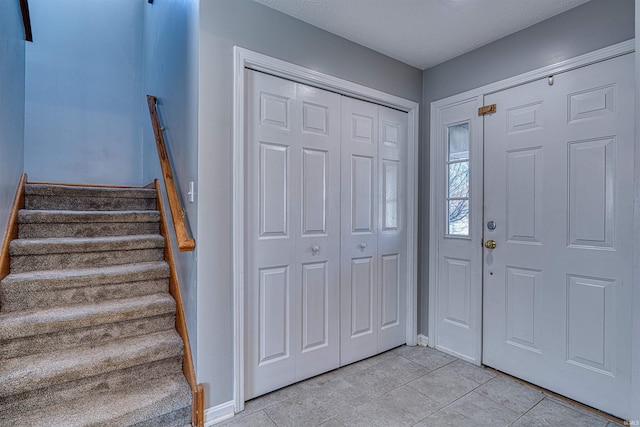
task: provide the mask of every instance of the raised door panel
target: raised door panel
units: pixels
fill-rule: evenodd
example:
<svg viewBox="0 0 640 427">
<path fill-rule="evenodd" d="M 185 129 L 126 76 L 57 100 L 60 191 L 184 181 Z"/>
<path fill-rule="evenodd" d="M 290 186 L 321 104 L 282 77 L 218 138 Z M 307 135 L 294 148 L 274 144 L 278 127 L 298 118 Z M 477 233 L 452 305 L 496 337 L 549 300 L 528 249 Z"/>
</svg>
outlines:
<svg viewBox="0 0 640 427">
<path fill-rule="evenodd" d="M 319 348 L 329 346 L 328 336 L 329 332 L 328 327 L 330 317 L 329 308 L 329 287 L 328 266 L 326 262 L 307 264 L 302 265 L 302 353 L 312 351 Z"/>
<path fill-rule="evenodd" d="M 259 272 L 259 303 L 258 316 L 259 348 L 259 366 L 276 362 L 283 359 L 291 357 L 290 348 L 290 320 L 291 316 L 290 309 L 290 281 L 289 266 L 265 268 Z"/>
<path fill-rule="evenodd" d="M 351 259 L 351 308 L 349 322 L 351 324 L 350 337 L 351 339 L 360 337 L 364 335 L 370 335 L 376 333 L 373 325 L 373 321 L 375 309 L 374 304 L 374 296 L 375 290 L 374 285 L 375 281 L 372 257 Z"/>
<path fill-rule="evenodd" d="M 351 162 L 351 209 L 351 229 L 352 233 L 373 233 L 374 231 L 374 185 L 374 158 L 365 156 L 352 155 Z"/>
<path fill-rule="evenodd" d="M 615 226 L 616 206 L 613 200 L 616 175 L 616 146 L 615 139 L 608 138 L 574 142 L 569 143 L 569 166 L 568 170 L 569 178 L 569 193 L 568 244 L 575 247 L 596 247 L 606 249 L 614 249 L 613 235 Z"/>
<path fill-rule="evenodd" d="M 288 214 L 289 193 L 288 188 L 288 146 L 260 142 L 259 178 L 260 182 L 259 208 L 260 222 L 259 238 L 278 238 L 287 237 L 289 233 Z"/>
<path fill-rule="evenodd" d="M 534 147 L 521 150 L 507 151 L 506 156 L 506 182 L 507 190 L 506 199 L 507 203 L 505 215 L 507 232 L 506 236 L 509 243 L 542 244 L 542 238 L 542 220 L 543 170 L 542 147 Z"/>
<path fill-rule="evenodd" d="M 380 324 L 382 330 L 398 326 L 401 324 L 402 314 L 400 306 L 401 302 L 400 261 L 400 254 L 387 254 L 380 257 L 381 272 L 380 279 L 380 283 L 381 294 L 380 299 L 381 307 L 380 305 L 381 319 Z"/>
<path fill-rule="evenodd" d="M 305 148 L 302 151 L 302 235 L 323 235 L 328 233 L 327 224 L 327 219 L 329 215 L 329 209 L 327 201 L 329 191 L 337 191 L 328 187 L 329 176 L 328 161 L 328 152 Z"/>
</svg>

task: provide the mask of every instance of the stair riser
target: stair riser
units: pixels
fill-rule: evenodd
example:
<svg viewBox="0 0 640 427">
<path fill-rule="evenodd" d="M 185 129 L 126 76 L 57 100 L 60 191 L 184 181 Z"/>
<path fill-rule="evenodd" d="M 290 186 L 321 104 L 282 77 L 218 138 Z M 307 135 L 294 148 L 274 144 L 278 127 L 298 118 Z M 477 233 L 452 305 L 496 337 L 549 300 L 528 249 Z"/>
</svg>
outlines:
<svg viewBox="0 0 640 427">
<path fill-rule="evenodd" d="M 175 329 L 175 313 L 170 313 L 163 315 L 108 324 L 103 324 L 79 329 L 65 330 L 60 332 L 19 338 L 6 341 L 0 341 L 0 358 L 6 359 L 70 348 L 89 343 L 99 344 L 118 339 L 137 336 L 145 334 Z"/>
<path fill-rule="evenodd" d="M 155 198 L 122 198 L 106 197 L 102 198 L 98 197 L 56 196 L 31 195 L 27 194 L 25 197 L 25 208 L 36 210 L 71 210 L 80 211 L 84 210 L 88 211 L 113 210 L 119 211 L 126 210 L 156 210 L 156 202 Z"/>
<path fill-rule="evenodd" d="M 116 371 L 58 384 L 44 388 L 31 390 L 8 396 L 0 397 L 0 425 L 3 425 L 2 421 L 3 415 L 14 417 L 17 413 L 24 413 L 43 409 L 50 405 L 72 400 L 84 399 L 87 395 L 114 390 L 121 390 L 130 387 L 133 381 L 139 383 L 162 377 L 182 374 L 182 356 L 175 356 L 148 363 L 139 365 Z"/>
<path fill-rule="evenodd" d="M 44 238 L 67 237 L 94 237 L 115 236 L 134 235 L 155 234 L 159 234 L 159 223 L 147 222 L 124 222 L 122 223 L 107 222 L 103 223 L 24 223 L 19 225 L 19 238 L 25 239 Z"/>
<path fill-rule="evenodd" d="M 143 281 L 112 284 L 94 285 L 88 284 L 86 286 L 62 289 L 57 290 L 47 282 L 43 282 L 41 286 L 31 284 L 8 286 L 0 286 L 0 306 L 3 312 L 9 312 L 38 309 L 43 309 L 89 303 L 95 303 L 127 297 L 133 297 L 168 292 L 168 278 Z"/>
<path fill-rule="evenodd" d="M 159 248 L 145 249 L 122 251 L 109 251 L 74 253 L 46 254 L 28 255 L 11 255 L 10 266 L 12 273 L 19 273 L 43 270 L 101 267 L 113 265 L 120 265 L 132 263 L 156 261 L 160 261 L 164 259 L 164 250 Z"/>
</svg>

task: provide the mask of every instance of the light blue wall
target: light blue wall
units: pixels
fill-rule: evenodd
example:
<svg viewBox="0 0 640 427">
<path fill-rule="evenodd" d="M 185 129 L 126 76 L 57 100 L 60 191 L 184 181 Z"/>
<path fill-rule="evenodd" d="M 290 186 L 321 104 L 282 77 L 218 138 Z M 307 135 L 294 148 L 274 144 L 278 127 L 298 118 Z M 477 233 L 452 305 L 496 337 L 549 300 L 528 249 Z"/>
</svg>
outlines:
<svg viewBox="0 0 640 427">
<path fill-rule="evenodd" d="M 198 178 L 199 184 L 198 227 L 198 380 L 206 384 L 205 407 L 212 407 L 233 399 L 233 308 L 232 257 L 232 140 L 233 106 L 233 46 L 236 45 L 418 102 L 421 96 L 422 76 L 418 70 L 249 0 L 202 0 L 200 7 L 200 69 Z"/>
<path fill-rule="evenodd" d="M 187 203 L 188 181 L 197 181 L 198 69 L 198 0 L 163 0 L 150 4 L 144 1 L 144 94 L 158 96 L 158 111 L 165 129 L 164 136 L 172 164 L 174 177 L 193 236 L 197 234 L 197 203 Z M 178 251 L 172 224 L 168 218 L 173 251 L 193 357 L 197 354 L 196 311 L 196 258 L 197 251 L 184 253 Z M 145 102 L 143 116 L 143 183 L 150 183 L 157 177 L 162 185 L 166 214 L 170 216 L 160 165 L 148 111 Z M 141 95 L 140 100 L 146 99 Z"/>
<path fill-rule="evenodd" d="M 24 30 L 18 1 L 0 1 L 0 8 L 0 239 L 4 238 L 6 228 L 13 200 L 23 167 L 25 108 L 25 51 Z"/>
<path fill-rule="evenodd" d="M 419 332 L 426 335 L 428 331 L 428 254 L 429 194 L 429 118 L 431 102 L 546 66 L 633 38 L 634 34 L 634 0 L 592 0 L 582 5 L 530 27 L 427 70 L 423 72 L 422 144 L 420 152 L 420 259 L 419 308 Z"/>
<path fill-rule="evenodd" d="M 141 114 L 144 104 L 141 98 L 142 88 L 142 29 L 144 0 L 130 0 L 86 1 L 82 0 L 30 0 L 30 5 L 34 42 L 27 45 L 26 54 L 26 95 L 25 168 L 31 180 L 111 184 L 142 184 L 142 137 Z"/>
</svg>

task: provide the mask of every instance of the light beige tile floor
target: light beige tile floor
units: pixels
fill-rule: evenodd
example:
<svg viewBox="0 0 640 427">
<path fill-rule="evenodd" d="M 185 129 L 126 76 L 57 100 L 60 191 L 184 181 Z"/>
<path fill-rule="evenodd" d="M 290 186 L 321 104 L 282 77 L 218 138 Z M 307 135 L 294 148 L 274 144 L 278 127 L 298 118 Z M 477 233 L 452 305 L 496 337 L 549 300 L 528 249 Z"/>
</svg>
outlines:
<svg viewBox="0 0 640 427">
<path fill-rule="evenodd" d="M 605 418 L 489 370 L 475 366 L 430 348 L 402 346 L 390 351 L 270 393 L 247 402 L 244 411 L 220 425 L 237 427 L 390 426 L 442 427 L 519 426 L 559 426 L 614 427 L 619 425 Z"/>
</svg>

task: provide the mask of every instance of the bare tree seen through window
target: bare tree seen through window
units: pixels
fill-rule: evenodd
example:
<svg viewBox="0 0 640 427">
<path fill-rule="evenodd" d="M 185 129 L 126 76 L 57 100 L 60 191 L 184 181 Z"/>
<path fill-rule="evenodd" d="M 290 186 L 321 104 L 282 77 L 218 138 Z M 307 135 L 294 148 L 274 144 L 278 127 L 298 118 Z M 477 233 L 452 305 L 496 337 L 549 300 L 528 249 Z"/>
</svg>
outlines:
<svg viewBox="0 0 640 427">
<path fill-rule="evenodd" d="M 453 235 L 469 235 L 469 123 L 460 124 L 448 127 L 448 154 L 447 165 L 448 169 L 447 196 L 448 234 Z"/>
</svg>

